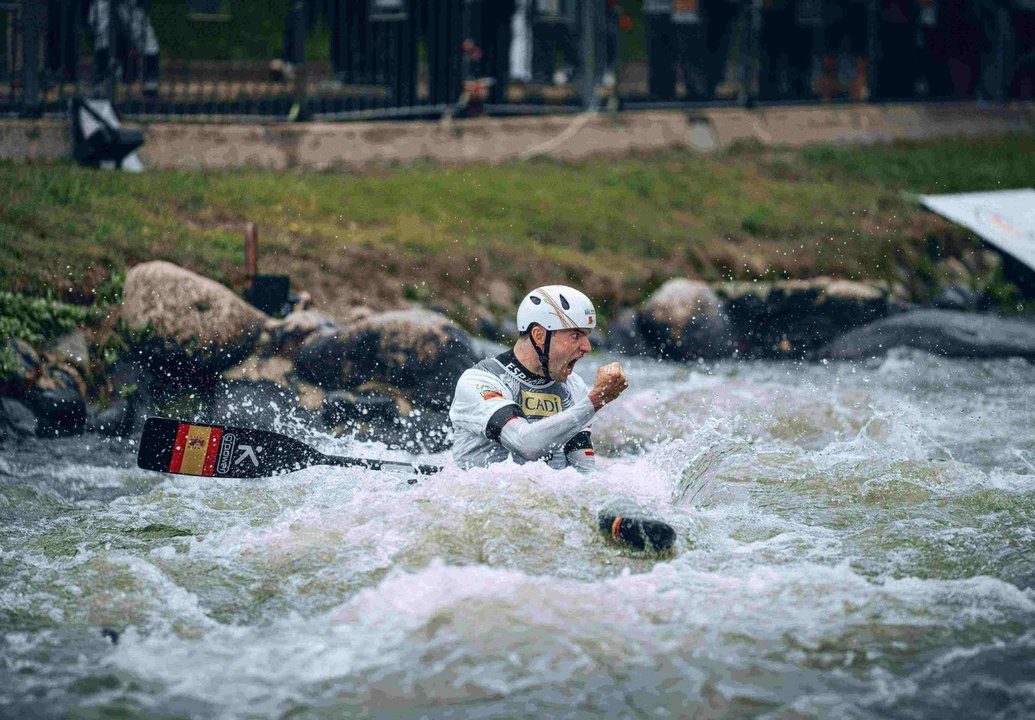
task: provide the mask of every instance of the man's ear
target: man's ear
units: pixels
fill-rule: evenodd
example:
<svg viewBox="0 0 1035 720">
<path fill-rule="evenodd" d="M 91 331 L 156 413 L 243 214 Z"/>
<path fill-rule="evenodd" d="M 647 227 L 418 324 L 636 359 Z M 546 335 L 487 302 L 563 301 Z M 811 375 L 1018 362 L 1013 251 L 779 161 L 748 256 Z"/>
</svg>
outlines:
<svg viewBox="0 0 1035 720">
<path fill-rule="evenodd" d="M 536 325 L 531 328 L 530 333 L 531 338 L 534 340 L 535 344 L 541 347 L 544 345 L 546 337 L 546 330 L 542 326 Z"/>
</svg>

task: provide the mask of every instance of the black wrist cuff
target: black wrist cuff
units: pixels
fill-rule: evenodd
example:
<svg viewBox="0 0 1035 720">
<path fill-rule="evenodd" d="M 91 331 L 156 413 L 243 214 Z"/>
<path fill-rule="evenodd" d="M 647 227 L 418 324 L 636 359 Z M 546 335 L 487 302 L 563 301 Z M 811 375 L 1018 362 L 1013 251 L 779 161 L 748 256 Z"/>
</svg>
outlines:
<svg viewBox="0 0 1035 720">
<path fill-rule="evenodd" d="M 496 442 L 500 442 L 500 436 L 503 426 L 513 418 L 520 415 L 517 405 L 511 404 L 502 407 L 493 414 L 488 421 L 485 433 L 486 437 L 491 440 Z"/>
</svg>

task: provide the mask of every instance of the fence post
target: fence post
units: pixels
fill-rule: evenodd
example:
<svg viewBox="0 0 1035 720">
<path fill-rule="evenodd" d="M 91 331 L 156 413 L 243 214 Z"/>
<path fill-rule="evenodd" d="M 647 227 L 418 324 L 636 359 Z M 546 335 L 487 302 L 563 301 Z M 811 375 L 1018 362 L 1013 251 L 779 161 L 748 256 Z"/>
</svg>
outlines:
<svg viewBox="0 0 1035 720">
<path fill-rule="evenodd" d="M 761 0 L 746 0 L 743 6 L 746 11 L 746 16 L 743 21 L 742 46 L 740 50 L 739 66 L 740 82 L 741 86 L 738 99 L 738 103 L 744 107 L 751 108 L 756 102 L 755 83 L 757 72 L 759 50 L 758 46 L 761 22 Z"/>
<path fill-rule="evenodd" d="M 878 96 L 880 90 L 877 86 L 878 80 L 877 70 L 879 55 L 881 51 L 880 40 L 878 36 L 880 31 L 880 23 L 879 19 L 880 11 L 878 0 L 869 0 L 867 4 L 867 35 L 866 54 L 867 62 L 866 85 L 867 90 L 865 100 L 869 101 Z"/>
<path fill-rule="evenodd" d="M 40 36 L 42 28 L 42 3 L 38 0 L 23 0 L 21 19 L 23 62 L 23 89 L 21 113 L 23 117 L 39 117 L 42 113 L 40 73 Z"/>
<path fill-rule="evenodd" d="M 582 63 L 583 67 L 581 92 L 583 108 L 587 111 L 591 111 L 595 103 L 596 60 L 595 55 L 596 47 L 595 18 L 595 0 L 581 0 L 581 23 Z"/>
<path fill-rule="evenodd" d="M 306 107 L 307 95 L 307 77 L 305 43 L 307 31 L 307 15 L 306 0 L 293 0 L 291 10 L 292 57 L 288 59 L 295 65 L 294 103 L 288 119 L 295 121 L 300 121 L 308 119 L 309 112 Z"/>
</svg>

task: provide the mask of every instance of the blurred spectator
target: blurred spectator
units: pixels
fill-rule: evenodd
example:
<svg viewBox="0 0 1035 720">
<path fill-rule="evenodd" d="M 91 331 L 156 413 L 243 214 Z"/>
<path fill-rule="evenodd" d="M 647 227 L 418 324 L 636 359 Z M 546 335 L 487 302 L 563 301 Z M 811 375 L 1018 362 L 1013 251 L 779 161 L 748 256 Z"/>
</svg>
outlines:
<svg viewBox="0 0 1035 720">
<path fill-rule="evenodd" d="M 1011 26 L 1013 30 L 1013 43 L 1010 66 L 1007 74 L 1008 86 L 1008 93 L 1010 97 L 1030 100 L 1035 98 L 1035 4 L 1031 4 L 1026 8 L 1018 4 L 1011 11 Z"/>
<path fill-rule="evenodd" d="M 822 72 L 820 80 L 820 94 L 824 101 L 846 93 L 852 100 L 864 100 L 868 98 L 868 56 L 867 52 L 868 4 L 865 0 L 826 0 L 824 7 L 824 24 Z M 846 88 L 841 78 L 846 74 L 849 78 Z M 843 63 L 847 64 L 847 73 L 843 73 Z"/>
<path fill-rule="evenodd" d="M 898 99 L 911 97 L 915 91 L 917 59 L 916 39 L 917 35 L 918 9 L 917 0 L 880 0 L 878 10 L 876 65 L 874 69 L 875 83 L 872 94 L 875 98 Z"/>
<path fill-rule="evenodd" d="M 46 8 L 45 28 L 46 36 L 46 67 L 55 81 L 77 82 L 78 78 L 78 69 L 80 50 L 79 45 L 82 10 L 79 0 L 48 0 Z"/>
<path fill-rule="evenodd" d="M 110 77 L 120 77 L 125 82 L 133 82 L 142 74 L 144 94 L 152 95 L 157 92 L 159 73 L 159 45 L 148 14 L 147 0 L 93 0 L 87 13 L 87 23 L 94 48 L 93 77 L 95 87 L 105 82 Z M 113 2 L 117 11 L 111 11 Z"/>
<path fill-rule="evenodd" d="M 676 78 L 674 60 L 676 51 L 671 20 L 671 0 L 644 0 L 643 11 L 644 15 L 648 60 L 648 94 L 652 99 L 663 100 L 670 100 L 675 98 L 675 82 Z"/>
<path fill-rule="evenodd" d="M 705 82 L 708 95 L 717 96 L 719 86 L 725 81 L 730 57 L 730 50 L 737 27 L 738 16 L 743 3 L 739 0 L 702 0 L 702 13 L 705 24 Z"/>
<path fill-rule="evenodd" d="M 532 79 L 532 49 L 531 28 L 532 0 L 516 0 L 514 12 L 511 19 L 511 28 L 512 40 L 509 52 L 509 73 L 512 81 L 523 83 L 529 83 Z"/>
<path fill-rule="evenodd" d="M 760 38 L 759 92 L 760 99 L 806 98 L 811 95 L 812 62 L 813 58 L 814 28 L 819 26 L 819 15 L 810 16 L 802 6 L 807 0 L 764 0 L 762 7 L 762 20 Z"/>
<path fill-rule="evenodd" d="M 482 0 L 468 3 L 468 10 L 472 13 L 471 32 L 472 49 L 468 52 L 472 65 L 469 74 L 470 78 L 488 78 L 487 100 L 492 103 L 501 103 L 506 101 L 506 91 L 510 81 L 510 46 L 512 42 L 512 30 L 511 25 L 517 3 L 513 0 Z"/>
<path fill-rule="evenodd" d="M 672 0 L 672 21 L 677 53 L 677 61 L 685 87 L 685 99 L 690 100 L 701 100 L 713 94 L 713 88 L 709 85 L 706 73 L 706 62 L 705 25 L 699 0 Z"/>
<path fill-rule="evenodd" d="M 532 43 L 532 72 L 534 83 L 565 85 L 574 79 L 575 69 L 579 64 L 577 34 L 579 25 L 578 16 L 579 7 L 577 0 L 534 0 Z"/>
<path fill-rule="evenodd" d="M 685 99 L 700 100 L 712 94 L 714 86 L 710 81 L 709 70 L 711 66 L 707 54 L 707 29 L 706 20 L 700 0 L 644 0 L 644 14 L 646 23 L 648 54 L 648 91 L 651 97 L 660 100 L 672 100 L 676 98 L 677 73 L 685 85 Z"/>
<path fill-rule="evenodd" d="M 920 0 L 921 75 L 917 87 L 918 95 L 932 97 L 956 97 L 960 98 L 972 96 L 978 79 L 978 69 L 985 40 L 977 24 L 972 3 L 967 0 Z"/>
</svg>

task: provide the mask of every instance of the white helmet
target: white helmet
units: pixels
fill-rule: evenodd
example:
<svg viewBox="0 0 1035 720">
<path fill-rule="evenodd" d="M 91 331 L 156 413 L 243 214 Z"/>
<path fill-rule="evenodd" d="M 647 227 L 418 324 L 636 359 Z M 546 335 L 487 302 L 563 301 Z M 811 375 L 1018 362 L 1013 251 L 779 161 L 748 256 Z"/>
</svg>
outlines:
<svg viewBox="0 0 1035 720">
<path fill-rule="evenodd" d="M 593 329 L 596 325 L 596 314 L 593 304 L 585 294 L 571 287 L 560 285 L 549 285 L 534 289 L 522 300 L 517 312 L 517 325 L 520 332 L 528 331 L 532 324 L 537 324 L 549 331 L 568 329 Z"/>
</svg>

